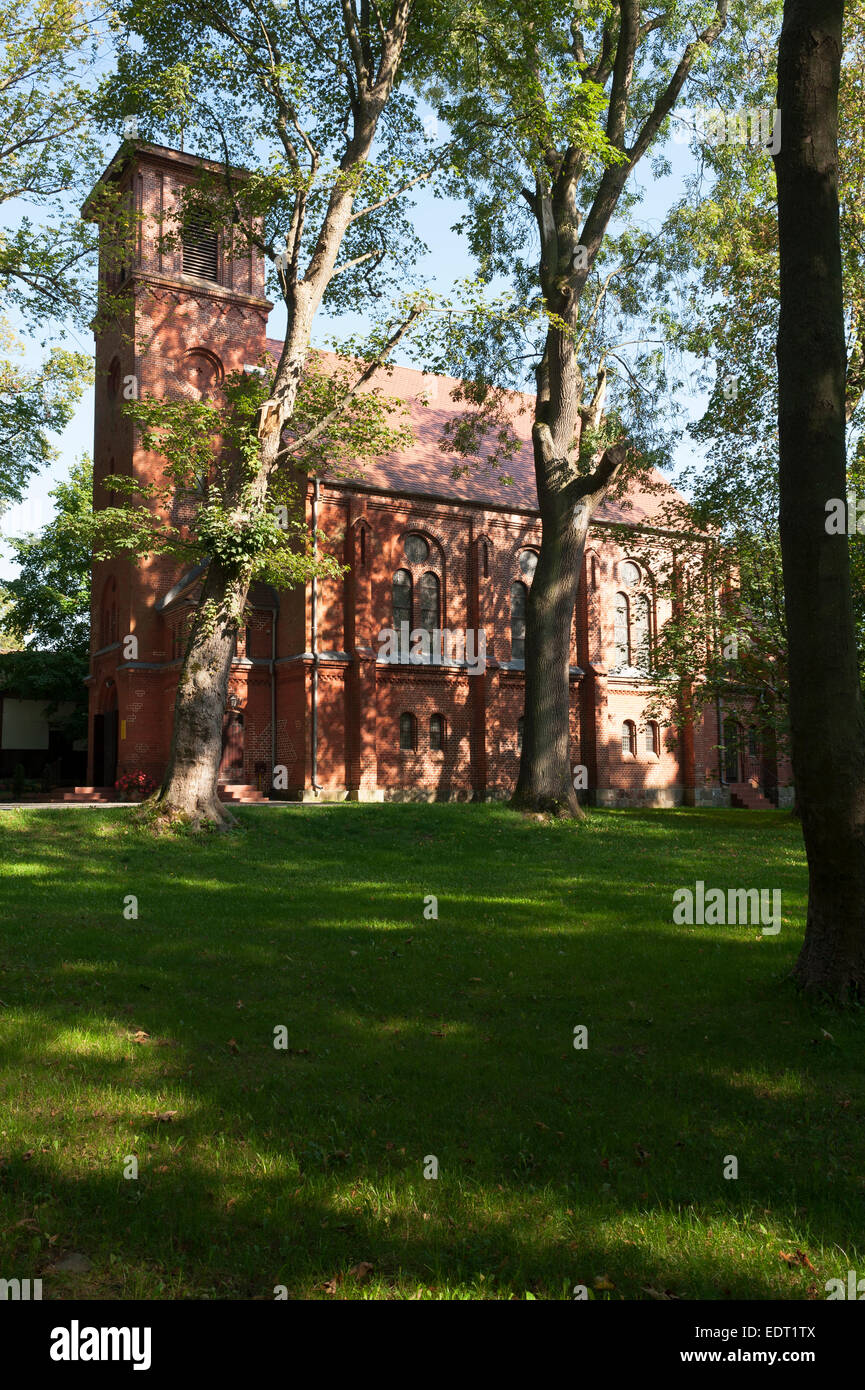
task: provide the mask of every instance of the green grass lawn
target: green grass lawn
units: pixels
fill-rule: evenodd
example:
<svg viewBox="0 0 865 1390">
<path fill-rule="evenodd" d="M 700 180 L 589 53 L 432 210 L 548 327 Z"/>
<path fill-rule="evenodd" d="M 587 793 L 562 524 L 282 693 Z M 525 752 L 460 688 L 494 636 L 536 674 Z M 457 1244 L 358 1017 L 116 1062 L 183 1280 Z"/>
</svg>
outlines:
<svg viewBox="0 0 865 1390">
<path fill-rule="evenodd" d="M 597 1298 L 825 1298 L 825 1280 L 865 1269 L 865 1080 L 862 1014 L 844 1017 L 803 1004 L 785 979 L 799 948 L 807 885 L 799 827 L 782 813 L 595 811 L 584 826 L 519 819 L 500 806 L 427 805 L 241 809 L 235 836 L 153 839 L 132 825 L 129 811 L 27 810 L 0 812 L 0 1088 L 0 1276 L 43 1277 L 43 1297 L 272 1299 L 279 1284 L 294 1298 L 570 1298 L 581 1283 Z M 673 926 L 672 891 L 699 878 L 709 886 L 781 888 L 784 924 L 776 937 L 752 927 Z M 84 1256 L 90 1268 L 53 1271 L 71 1253 Z M 438 920 L 424 919 L 424 897 L 438 897 Z M 588 1027 L 588 1048 L 574 1049 L 575 1026 Z M 138 920 L 123 918 L 128 894 L 138 898 Z M 726 1156 L 738 1158 L 738 1179 L 724 1179 Z M 123 1177 L 129 1154 L 138 1157 L 138 1179 Z M 423 1177 L 427 1156 L 438 1159 L 438 1179 Z M 287 1029 L 287 1048 L 273 1047 L 278 1027 Z"/>
</svg>

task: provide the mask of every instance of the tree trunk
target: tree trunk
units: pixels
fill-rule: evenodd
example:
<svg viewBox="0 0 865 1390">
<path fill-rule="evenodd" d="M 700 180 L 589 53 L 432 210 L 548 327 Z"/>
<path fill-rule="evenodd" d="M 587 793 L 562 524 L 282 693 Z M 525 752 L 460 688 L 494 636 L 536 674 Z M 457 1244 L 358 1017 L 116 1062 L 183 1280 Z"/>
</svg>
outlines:
<svg viewBox="0 0 865 1390">
<path fill-rule="evenodd" d="M 780 519 L 789 655 L 789 691 L 793 765 L 809 869 L 809 898 L 805 939 L 794 978 L 806 992 L 842 1002 L 865 994 L 865 720 L 858 674 L 847 537 L 826 532 L 827 502 L 846 497 L 845 426 L 845 345 L 838 201 L 837 108 L 844 0 L 787 0 L 779 48 L 778 87 L 782 126 L 781 146 L 776 158 L 780 259 L 780 315 L 777 347 L 779 388 Z"/>
<path fill-rule="evenodd" d="M 601 420 L 606 388 L 606 373 L 601 370 L 590 406 L 582 407 L 582 382 L 571 332 L 553 329 L 548 335 L 545 354 L 538 370 L 538 388 L 533 438 L 536 477 L 542 525 L 542 543 L 528 598 L 525 659 L 525 723 L 519 774 L 511 805 L 515 810 L 545 812 L 585 818 L 573 785 L 570 757 L 570 657 L 575 608 L 590 521 L 625 462 L 625 450 L 620 444 L 606 450 L 590 476 L 576 472 L 583 428 L 596 429 Z M 566 295 L 561 308 L 573 315 L 575 306 Z"/>
<path fill-rule="evenodd" d="M 542 508 L 543 541 L 528 598 L 525 663 L 525 725 L 519 776 L 511 804 L 515 809 L 571 815 L 580 819 L 584 815 L 572 783 L 570 759 L 570 656 L 574 614 L 589 522 L 588 508 L 575 506 L 565 493 L 550 494 Z"/>
<path fill-rule="evenodd" d="M 221 564 L 211 562 L 195 617 L 177 689 L 172 742 L 168 768 L 156 803 L 158 814 L 170 820 L 188 818 L 195 827 L 208 822 L 227 829 L 236 820 L 218 799 L 217 786 L 222 747 L 223 719 L 238 628 L 237 614 L 243 612 L 249 585 L 249 575 L 229 574 Z"/>
</svg>

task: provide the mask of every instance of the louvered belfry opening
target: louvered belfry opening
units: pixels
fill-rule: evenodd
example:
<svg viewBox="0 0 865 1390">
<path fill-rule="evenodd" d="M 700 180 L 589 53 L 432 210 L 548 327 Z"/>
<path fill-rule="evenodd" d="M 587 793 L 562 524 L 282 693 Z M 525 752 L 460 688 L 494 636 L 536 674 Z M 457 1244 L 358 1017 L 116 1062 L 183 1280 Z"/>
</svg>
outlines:
<svg viewBox="0 0 865 1390">
<path fill-rule="evenodd" d="M 218 282 L 218 233 L 208 226 L 201 218 L 189 217 L 184 224 L 182 232 L 183 273 Z"/>
</svg>

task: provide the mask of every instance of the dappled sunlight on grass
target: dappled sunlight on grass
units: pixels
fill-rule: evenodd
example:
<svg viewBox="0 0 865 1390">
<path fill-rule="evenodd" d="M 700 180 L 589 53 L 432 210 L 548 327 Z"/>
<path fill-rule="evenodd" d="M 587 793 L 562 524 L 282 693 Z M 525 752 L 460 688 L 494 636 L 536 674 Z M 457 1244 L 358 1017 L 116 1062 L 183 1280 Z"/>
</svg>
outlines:
<svg viewBox="0 0 865 1390">
<path fill-rule="evenodd" d="M 845 1273 L 863 1240 L 865 1115 L 861 1017 L 832 1015 L 801 1003 L 785 980 L 797 952 L 807 888 L 798 826 L 778 813 L 598 811 L 583 827 L 518 819 L 501 806 L 241 808 L 241 832 L 231 837 L 149 839 L 123 812 L 23 811 L 0 819 L 0 854 L 19 871 L 4 878 L 0 977 L 0 1085 L 3 1091 L 0 1191 L 6 1257 L 42 1271 L 59 1248 L 86 1251 L 94 1269 L 63 1291 L 89 1297 L 270 1297 L 279 1283 L 295 1297 L 523 1297 L 569 1298 L 581 1282 L 602 1298 L 822 1297 L 824 1280 Z M 676 927 L 671 893 L 700 879 L 725 887 L 778 886 L 783 894 L 782 932 L 767 938 L 755 927 Z M 779 1251 L 804 1250 L 815 1268 L 787 1266 Z M 375 1267 L 363 1285 L 347 1272 L 363 1260 Z M 725 1155 L 738 1156 L 739 1179 L 724 1179 Z M 138 918 L 123 919 L 125 895 L 137 897 Z M 588 1048 L 574 1048 L 574 1026 L 587 1027 Z M 423 916 L 428 894 L 437 898 L 438 919 Z M 122 1173 L 128 1155 L 138 1158 L 138 1178 Z M 423 1177 L 429 1156 L 437 1158 L 438 1178 Z"/>
</svg>

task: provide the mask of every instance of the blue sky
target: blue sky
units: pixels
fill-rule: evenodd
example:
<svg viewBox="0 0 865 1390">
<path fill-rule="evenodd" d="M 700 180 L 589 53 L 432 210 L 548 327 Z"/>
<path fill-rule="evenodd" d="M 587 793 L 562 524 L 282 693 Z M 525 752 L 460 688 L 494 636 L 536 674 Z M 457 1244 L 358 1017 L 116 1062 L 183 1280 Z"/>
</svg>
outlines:
<svg viewBox="0 0 865 1390">
<path fill-rule="evenodd" d="M 9 509 L 0 520 L 0 579 L 13 577 L 17 570 L 1 538 L 41 529 L 51 516 L 53 505 L 48 494 L 55 483 L 67 476 L 72 462 L 84 452 L 92 452 L 93 412 L 93 391 L 88 389 L 65 432 L 54 440 L 60 454 L 53 465 L 34 478 L 22 503 Z M 430 251 L 417 268 L 432 288 L 445 295 L 456 281 L 471 276 L 474 269 L 461 236 L 450 229 L 465 209 L 454 200 L 436 198 L 428 191 L 419 193 L 415 201 L 415 218 Z M 654 181 L 648 159 L 638 168 L 635 183 L 645 191 L 644 201 L 634 215 L 647 227 L 659 228 L 670 205 L 683 195 L 685 177 L 694 170 L 693 157 L 687 145 L 670 141 L 664 153 L 671 163 L 671 174 Z M 322 345 L 332 333 L 357 331 L 364 326 L 363 316 L 333 318 L 321 313 L 316 323 L 312 342 Z M 705 406 L 705 396 L 695 395 L 684 402 L 689 419 L 698 418 Z M 284 306 L 280 306 L 272 312 L 267 331 L 277 338 L 284 323 Z M 67 344 L 92 353 L 93 339 L 80 335 L 67 339 Z M 681 462 L 694 451 L 686 438 L 674 453 L 674 461 Z M 27 358 L 35 364 L 41 356 L 35 343 L 28 350 Z M 410 355 L 404 354 L 396 360 L 410 361 Z"/>
</svg>

